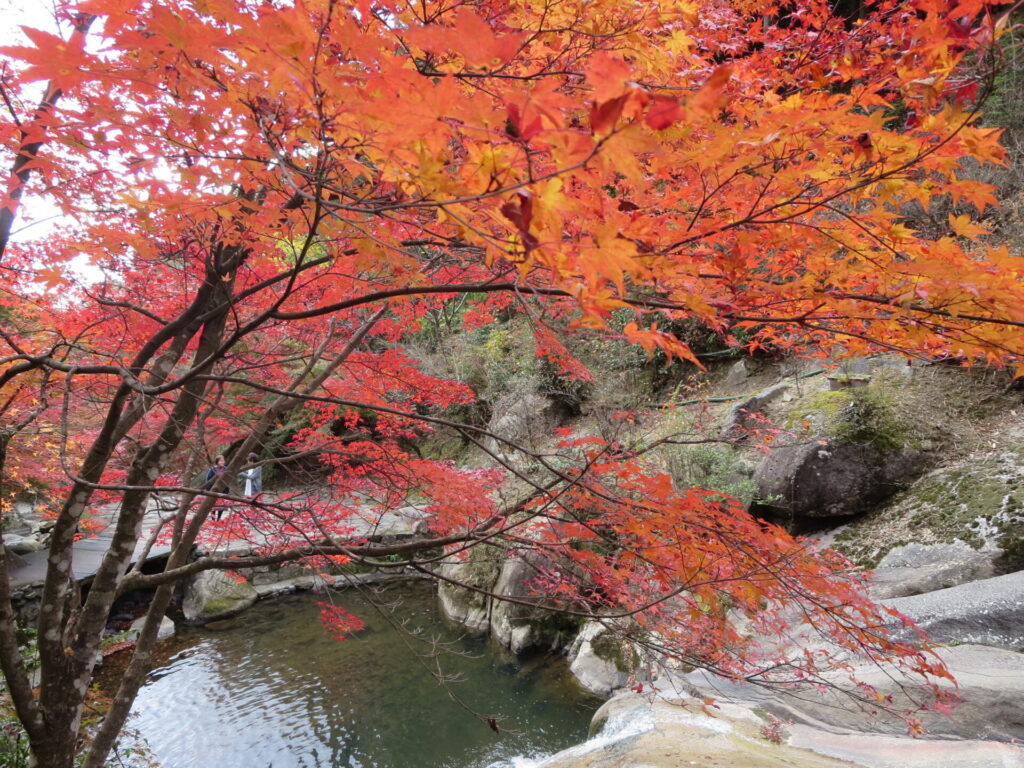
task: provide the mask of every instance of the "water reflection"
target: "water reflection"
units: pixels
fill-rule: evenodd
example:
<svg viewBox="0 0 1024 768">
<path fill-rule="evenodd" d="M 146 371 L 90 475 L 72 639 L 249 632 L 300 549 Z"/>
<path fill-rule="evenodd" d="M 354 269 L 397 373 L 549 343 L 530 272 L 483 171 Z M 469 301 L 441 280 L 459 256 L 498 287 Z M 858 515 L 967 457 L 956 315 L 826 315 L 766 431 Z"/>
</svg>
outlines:
<svg viewBox="0 0 1024 768">
<path fill-rule="evenodd" d="M 597 702 L 574 689 L 564 663 L 539 658 L 516 664 L 480 639 L 465 639 L 441 622 L 430 587 L 420 584 L 389 588 L 388 601 L 401 598 L 400 614 L 416 637 L 396 630 L 352 590 L 342 595 L 343 606 L 366 620 L 368 628 L 344 642 L 333 641 L 320 626 L 314 597 L 303 595 L 261 603 L 236 619 L 203 629 L 184 629 L 175 640 L 181 648 L 140 692 L 131 726 L 140 732 L 163 768 L 343 768 L 476 768 L 517 755 L 549 753 L 583 740 Z M 516 732 L 497 735 L 466 709 L 503 716 L 503 725 Z M 445 674 L 457 674 L 465 680 L 442 688 L 428 670 L 440 663 Z M 451 651 L 433 659 L 428 653 L 433 643 L 451 644 Z"/>
</svg>

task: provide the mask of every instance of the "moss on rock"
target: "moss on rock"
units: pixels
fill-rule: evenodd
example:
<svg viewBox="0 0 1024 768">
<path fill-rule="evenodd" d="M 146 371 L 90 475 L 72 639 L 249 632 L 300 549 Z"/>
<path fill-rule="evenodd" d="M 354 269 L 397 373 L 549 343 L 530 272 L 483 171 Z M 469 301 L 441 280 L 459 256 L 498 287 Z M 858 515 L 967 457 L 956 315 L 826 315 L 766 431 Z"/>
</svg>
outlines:
<svg viewBox="0 0 1024 768">
<path fill-rule="evenodd" d="M 882 453 L 892 453 L 906 446 L 916 448 L 908 419 L 901 410 L 892 385 L 881 382 L 873 382 L 870 386 L 831 391 L 821 392 L 809 398 L 802 408 L 793 412 L 787 421 L 787 427 L 791 429 L 806 420 L 819 422 L 823 435 L 842 442 L 870 446 Z"/>
<path fill-rule="evenodd" d="M 952 466 L 936 470 L 922 478 L 888 504 L 846 527 L 835 539 L 834 547 L 865 567 L 874 567 L 889 550 L 906 543 L 937 544 L 961 540 L 976 549 L 992 546 L 1004 551 L 996 563 L 997 571 L 1004 573 L 1024 567 L 1024 451 L 1014 448 L 1005 448 L 1002 452 L 970 457 Z"/>
<path fill-rule="evenodd" d="M 591 647 L 595 655 L 600 659 L 614 664 L 617 670 L 622 673 L 628 674 L 634 671 L 639 663 L 635 653 L 628 649 L 626 641 L 614 634 L 606 631 L 596 636 L 591 642 Z"/>
<path fill-rule="evenodd" d="M 203 620 L 213 618 L 223 618 L 237 611 L 243 610 L 248 606 L 246 602 L 232 597 L 220 597 L 209 600 L 205 603 L 198 615 L 199 620 Z"/>
<path fill-rule="evenodd" d="M 489 599 L 485 592 L 492 590 L 499 576 L 504 559 L 503 553 L 497 549 L 485 547 L 475 547 L 468 554 L 467 559 L 445 566 L 446 570 L 454 579 L 475 589 L 467 589 L 451 584 L 442 584 L 442 588 L 454 599 L 473 609 L 481 609 L 486 607 Z"/>
</svg>

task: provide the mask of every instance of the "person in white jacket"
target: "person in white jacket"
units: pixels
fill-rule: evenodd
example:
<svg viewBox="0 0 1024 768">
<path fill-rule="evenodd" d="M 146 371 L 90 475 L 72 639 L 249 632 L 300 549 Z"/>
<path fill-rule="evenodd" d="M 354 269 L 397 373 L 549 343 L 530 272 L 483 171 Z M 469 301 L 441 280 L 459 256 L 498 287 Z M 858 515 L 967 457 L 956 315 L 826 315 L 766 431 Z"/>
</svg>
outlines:
<svg viewBox="0 0 1024 768">
<path fill-rule="evenodd" d="M 262 468 L 258 463 L 258 455 L 254 452 L 247 455 L 247 463 L 240 473 L 239 477 L 243 482 L 243 495 L 247 498 L 253 498 L 262 492 Z"/>
</svg>

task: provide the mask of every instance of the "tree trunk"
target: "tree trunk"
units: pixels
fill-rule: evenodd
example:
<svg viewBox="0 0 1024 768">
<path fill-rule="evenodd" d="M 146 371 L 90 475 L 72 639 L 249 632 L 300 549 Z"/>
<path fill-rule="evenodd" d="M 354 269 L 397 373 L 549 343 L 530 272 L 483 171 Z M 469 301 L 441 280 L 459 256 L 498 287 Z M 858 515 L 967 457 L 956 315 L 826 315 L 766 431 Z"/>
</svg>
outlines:
<svg viewBox="0 0 1024 768">
<path fill-rule="evenodd" d="M 29 764 L 34 768 L 73 768 L 75 760 L 81 710 L 81 704 L 76 696 L 69 696 L 66 705 L 43 710 L 42 714 L 46 727 L 46 736 L 41 739 L 30 738 L 31 755 Z"/>
</svg>

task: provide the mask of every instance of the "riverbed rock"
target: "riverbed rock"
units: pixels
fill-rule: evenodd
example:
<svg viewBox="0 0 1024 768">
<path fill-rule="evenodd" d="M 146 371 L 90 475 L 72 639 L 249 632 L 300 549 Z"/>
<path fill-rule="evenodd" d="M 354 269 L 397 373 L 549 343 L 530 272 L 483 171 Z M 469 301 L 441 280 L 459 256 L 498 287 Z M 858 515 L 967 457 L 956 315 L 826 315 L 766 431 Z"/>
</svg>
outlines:
<svg viewBox="0 0 1024 768">
<path fill-rule="evenodd" d="M 558 650 L 569 644 L 579 627 L 575 621 L 546 607 L 543 596 L 537 594 L 533 581 L 546 570 L 557 566 L 545 552 L 526 549 L 508 553 L 493 548 L 477 547 L 464 559 L 453 558 L 442 566 L 441 572 L 444 578 L 439 587 L 439 599 L 443 611 L 448 618 L 479 634 L 490 633 L 497 641 L 517 654 L 532 649 Z"/>
<path fill-rule="evenodd" d="M 1024 768 L 1024 749 L 1018 744 L 979 739 L 912 738 L 902 734 L 885 734 L 817 724 L 797 723 L 774 720 L 761 710 L 717 699 L 714 708 L 702 709 L 700 701 L 680 696 L 677 701 L 653 701 L 630 692 L 612 697 L 593 717 L 590 741 L 543 761 L 539 768 L 677 768 L 690 765 L 729 768 L 820 766 L 863 766 L 867 768 Z M 661 693 L 671 699 L 676 695 L 669 691 Z M 769 736 L 784 743 L 772 743 Z"/>
<path fill-rule="evenodd" d="M 55 520 L 51 518 L 43 518 L 32 520 L 30 524 L 31 534 L 43 537 L 47 536 L 53 528 L 55 524 Z"/>
<path fill-rule="evenodd" d="M 1020 705 L 1024 692 L 1024 655 L 1004 650 L 975 644 L 935 649 L 960 686 L 954 690 L 961 700 L 950 717 L 935 711 L 918 714 L 927 733 L 934 736 L 1003 741 L 1024 740 L 1024 709 Z M 785 720 L 801 722 L 818 727 L 854 729 L 858 731 L 900 735 L 906 732 L 906 724 L 896 717 L 860 710 L 847 695 L 831 689 L 816 693 L 809 688 L 789 692 L 760 688 L 744 682 L 732 681 L 699 670 L 685 674 L 682 679 L 692 690 L 770 712 Z M 892 670 L 867 662 L 854 662 L 851 669 L 824 675 L 838 686 L 849 686 L 849 674 L 873 687 L 897 709 L 911 709 L 914 702 L 928 702 L 927 689 L 905 687 L 909 681 L 894 676 Z M 952 682 L 941 680 L 942 687 L 952 688 Z"/>
<path fill-rule="evenodd" d="M 261 587 L 289 581 L 309 574 L 309 568 L 303 564 L 286 564 L 277 567 L 265 566 L 249 570 L 246 575 L 250 583 L 257 589 Z"/>
<path fill-rule="evenodd" d="M 538 594 L 533 582 L 546 570 L 558 567 L 549 555 L 540 550 L 526 550 L 513 553 L 503 560 L 493 593 L 508 600 L 492 598 L 490 622 L 492 636 L 516 654 L 532 649 L 558 650 L 566 646 L 577 633 L 578 623 L 545 607 L 544 597 Z"/>
<path fill-rule="evenodd" d="M 309 591 L 320 592 L 329 588 L 343 589 L 350 586 L 377 584 L 393 581 L 404 581 L 430 578 L 426 575 L 417 572 L 395 571 L 362 573 L 345 573 L 331 574 L 311 573 L 304 567 L 293 569 L 282 569 L 278 572 L 255 574 L 263 577 L 251 580 L 259 599 L 271 598 L 299 591 Z M 274 580 L 271 578 L 275 573 L 289 575 L 291 577 Z"/>
<path fill-rule="evenodd" d="M 949 717 L 938 713 L 925 713 L 921 718 L 926 731 L 965 738 L 1004 741 L 1024 741 L 1024 671 L 1024 655 L 1001 649 L 978 645 L 961 645 L 936 650 L 960 685 L 956 691 L 962 700 Z M 900 704 L 904 694 L 890 676 L 876 666 L 862 665 L 855 670 L 859 678 Z M 849 718 L 835 718 L 825 715 L 829 721 L 839 725 L 849 725 Z M 888 730 L 899 733 L 902 729 L 898 723 Z M 815 715 L 822 716 L 824 710 L 817 710 Z"/>
<path fill-rule="evenodd" d="M 787 743 L 795 747 L 808 749 L 821 754 L 872 768 L 1024 768 L 1024 749 L 1018 745 L 993 741 L 911 738 L 867 732 L 838 732 L 801 724 L 787 725 L 788 736 Z"/>
<path fill-rule="evenodd" d="M 14 554 L 23 555 L 38 551 L 46 547 L 47 544 L 45 536 L 41 534 L 32 534 L 24 536 L 19 536 L 15 534 L 4 535 L 4 543 Z"/>
<path fill-rule="evenodd" d="M 4 540 L 4 545 L 5 549 L 4 553 L 6 565 L 9 573 L 23 567 L 27 564 L 27 561 L 8 547 L 6 542 L 7 538 L 5 535 Z"/>
<path fill-rule="evenodd" d="M 959 539 L 949 544 L 928 544 L 912 543 L 892 549 L 879 563 L 873 572 L 869 594 L 876 599 L 910 596 L 948 588 L 973 581 L 990 578 L 995 574 L 995 562 L 1002 552 L 998 548 L 992 547 L 977 550 Z"/>
<path fill-rule="evenodd" d="M 1013 573 L 908 597 L 902 597 L 881 601 L 884 605 L 899 611 L 914 621 L 927 632 L 931 641 L 939 643 L 970 643 L 994 646 L 1019 651 L 1024 650 L 1024 570 Z"/>
<path fill-rule="evenodd" d="M 617 637 L 599 622 L 594 621 L 586 623 L 570 646 L 568 654 L 571 672 L 582 687 L 597 696 L 606 696 L 625 685 L 631 672 L 636 668 L 635 656 L 627 642 Z"/>
<path fill-rule="evenodd" d="M 1020 654 L 976 644 L 937 649 L 937 653 L 957 680 L 960 702 L 949 716 L 935 712 L 925 712 L 920 715 L 922 725 L 929 734 L 962 738 L 1010 742 L 1024 740 L 1024 709 L 1020 704 L 1024 696 L 1024 658 Z M 851 709 L 835 696 L 828 694 L 822 697 L 807 696 L 796 699 L 781 699 L 774 702 L 762 702 L 761 706 L 785 717 L 786 711 L 810 718 L 811 724 L 825 723 L 835 727 L 852 728 L 898 735 L 906 732 L 905 724 L 895 719 L 876 719 Z M 884 669 L 867 663 L 854 666 L 854 672 L 860 680 L 874 687 L 881 695 L 890 697 L 895 707 L 908 706 L 910 701 L 898 682 Z M 952 683 L 942 682 L 945 687 L 952 687 Z"/>
<path fill-rule="evenodd" d="M 254 585 L 258 599 L 264 599 L 276 597 L 295 592 L 298 588 L 294 579 L 284 579 L 282 580 Z"/>
<path fill-rule="evenodd" d="M 736 389 L 745 383 L 751 374 L 746 359 L 741 359 L 729 366 L 727 373 L 723 381 L 725 388 L 732 389 Z"/>
<path fill-rule="evenodd" d="M 251 543 L 243 540 L 228 539 L 223 540 L 197 544 L 195 551 L 196 557 L 244 557 L 253 554 L 253 547 Z"/>
<path fill-rule="evenodd" d="M 258 596 L 254 587 L 246 581 L 237 581 L 221 571 L 210 570 L 201 572 L 187 582 L 182 609 L 185 619 L 191 623 L 202 623 L 230 616 L 248 608 L 255 602 Z"/>
<path fill-rule="evenodd" d="M 157 641 L 162 640 L 173 636 L 176 632 L 174 621 L 165 615 L 161 620 L 157 633 Z M 129 635 L 125 638 L 129 640 L 134 640 L 140 635 L 146 620 L 145 617 L 140 617 L 131 623 L 129 630 Z"/>
<path fill-rule="evenodd" d="M 5 517 L 4 530 L 13 532 L 30 531 L 34 525 L 39 523 L 41 519 L 41 514 L 35 503 L 23 500 L 21 501 L 15 501 Z"/>
<path fill-rule="evenodd" d="M 510 392 L 495 403 L 492 417 L 488 425 L 488 432 L 505 440 L 497 440 L 493 437 L 486 438 L 485 445 L 490 451 L 506 460 L 520 464 L 528 459 L 507 445 L 506 440 L 531 448 L 537 447 L 550 436 L 551 429 L 561 423 L 563 411 L 556 402 L 537 392 L 540 383 L 533 383 L 520 392 Z"/>
<path fill-rule="evenodd" d="M 847 768 L 851 763 L 819 755 L 808 750 L 769 741 L 760 734 L 760 720 L 747 711 L 735 717 L 713 716 L 702 711 L 698 701 L 685 707 L 658 701 L 652 702 L 634 694 L 621 694 L 607 703 L 595 716 L 595 723 L 601 723 L 600 732 L 587 742 L 559 753 L 541 762 L 538 768 L 679 768 L 683 766 L 726 768 Z"/>
</svg>

